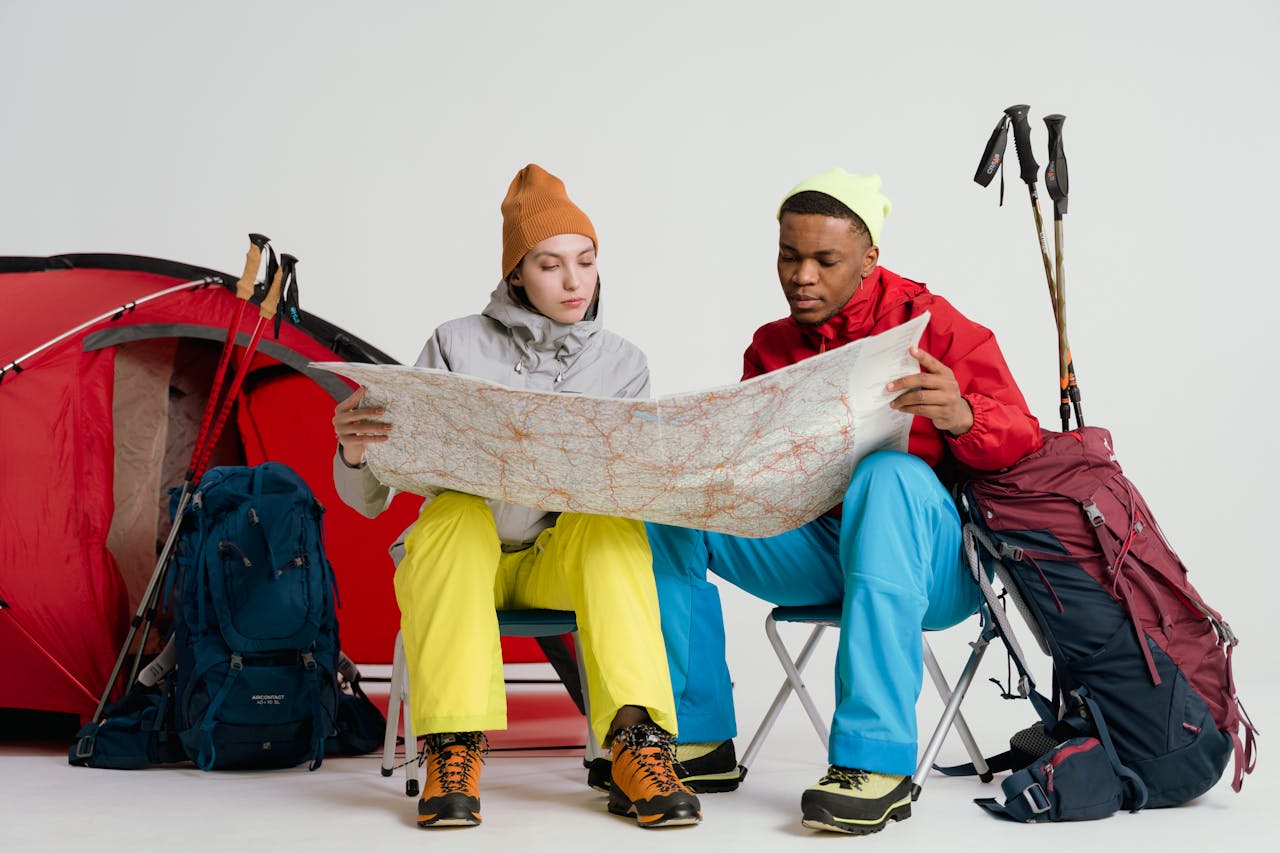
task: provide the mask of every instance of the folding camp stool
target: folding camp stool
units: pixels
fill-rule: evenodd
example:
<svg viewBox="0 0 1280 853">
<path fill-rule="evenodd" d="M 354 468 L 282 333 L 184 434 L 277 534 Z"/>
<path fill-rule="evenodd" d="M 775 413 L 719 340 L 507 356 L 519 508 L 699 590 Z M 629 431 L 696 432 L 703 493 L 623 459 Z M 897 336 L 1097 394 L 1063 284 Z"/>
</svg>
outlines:
<svg viewBox="0 0 1280 853">
<path fill-rule="evenodd" d="M 394 773 L 398 723 L 398 716 L 403 718 L 405 753 L 405 796 L 417 796 L 420 789 L 420 763 L 415 757 L 417 736 L 413 729 L 410 707 L 408 670 L 402 635 L 398 631 L 395 641 L 381 771 L 385 778 Z M 591 718 L 581 649 L 575 615 L 572 611 L 532 609 L 528 610 L 501 610 L 497 612 L 500 636 L 545 637 L 572 634 L 586 713 L 586 750 L 585 761 L 589 762 L 604 754 L 596 740 L 590 724 Z"/>
<path fill-rule="evenodd" d="M 786 678 L 749 744 L 740 762 L 744 778 L 792 692 L 796 694 L 810 719 L 825 751 L 829 740 L 829 731 L 826 721 L 820 714 L 802 678 L 801 673 L 826 629 L 840 626 L 841 605 L 812 606 L 775 607 L 764 620 L 766 634 L 786 674 Z M 993 633 L 986 628 L 988 624 L 984 613 L 984 629 L 973 644 L 970 658 L 954 690 L 949 687 L 926 638 L 922 638 L 925 665 L 945 705 L 944 712 L 917 766 L 913 779 L 912 798 L 917 799 L 947 734 L 954 724 L 982 781 L 990 781 L 993 777 L 959 709 Z M 778 633 L 777 622 L 786 622 L 812 625 L 813 629 L 797 657 L 793 659 Z"/>
</svg>

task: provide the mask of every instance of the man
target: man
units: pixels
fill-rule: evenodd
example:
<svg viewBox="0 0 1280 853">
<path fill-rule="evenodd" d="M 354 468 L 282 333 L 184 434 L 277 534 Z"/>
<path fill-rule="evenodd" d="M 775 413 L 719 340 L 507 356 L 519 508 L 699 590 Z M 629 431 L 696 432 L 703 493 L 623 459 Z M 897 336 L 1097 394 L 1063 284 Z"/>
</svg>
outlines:
<svg viewBox="0 0 1280 853">
<path fill-rule="evenodd" d="M 704 745 L 683 767 L 686 782 L 709 771 L 726 790 L 736 786 L 737 775 L 718 765 L 733 761 L 734 720 L 718 591 L 706 578 L 707 569 L 761 598 L 780 605 L 843 605 L 836 665 L 836 706 L 831 728 L 828 772 L 801 797 L 804 826 L 863 835 L 910 816 L 911 778 L 917 758 L 916 704 L 923 670 L 921 631 L 948 628 L 976 612 L 980 596 L 961 561 L 961 525 L 954 503 L 938 474 L 953 467 L 995 471 L 1040 447 L 1038 422 L 1029 412 L 991 332 L 968 319 L 925 287 L 879 266 L 881 229 L 891 206 L 880 191 L 881 179 L 836 169 L 801 182 L 785 198 L 779 210 L 778 276 L 791 315 L 759 328 L 745 354 L 744 380 L 899 325 L 927 310 L 932 315 L 918 348 L 911 349 L 921 372 L 890 382 L 894 408 L 913 415 L 908 452 L 875 452 L 858 464 L 842 503 L 807 526 L 758 540 L 650 524 L 649 531 L 682 743 Z"/>
</svg>

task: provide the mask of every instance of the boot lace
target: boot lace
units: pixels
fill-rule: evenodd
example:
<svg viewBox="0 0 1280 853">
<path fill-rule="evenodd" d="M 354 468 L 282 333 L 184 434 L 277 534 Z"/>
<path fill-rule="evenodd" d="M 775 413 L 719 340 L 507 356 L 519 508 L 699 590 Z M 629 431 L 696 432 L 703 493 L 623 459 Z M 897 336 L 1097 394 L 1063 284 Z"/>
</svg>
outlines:
<svg viewBox="0 0 1280 853">
<path fill-rule="evenodd" d="M 428 735 L 418 757 L 419 763 L 428 767 L 428 772 L 436 774 L 440 780 L 442 794 L 468 791 L 472 775 L 477 772 L 477 766 L 484 763 L 483 756 L 489 752 L 489 744 L 483 732 L 465 732 L 461 733 Z"/>
<path fill-rule="evenodd" d="M 641 723 L 616 732 L 614 736 L 632 753 L 641 777 L 655 786 L 662 795 L 683 790 L 674 769 L 675 758 L 671 735 L 652 723 Z"/>
<path fill-rule="evenodd" d="M 853 768 L 847 768 L 831 765 L 826 775 L 819 781 L 819 785 L 836 784 L 845 789 L 854 788 L 861 790 L 863 783 L 869 779 L 868 772 Z"/>
</svg>

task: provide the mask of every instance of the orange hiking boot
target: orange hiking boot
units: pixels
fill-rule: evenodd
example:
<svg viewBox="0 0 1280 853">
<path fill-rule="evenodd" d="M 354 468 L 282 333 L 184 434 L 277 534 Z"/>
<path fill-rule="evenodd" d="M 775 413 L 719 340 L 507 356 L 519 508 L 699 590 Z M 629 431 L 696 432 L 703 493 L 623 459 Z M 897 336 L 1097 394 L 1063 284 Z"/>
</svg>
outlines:
<svg viewBox="0 0 1280 853">
<path fill-rule="evenodd" d="M 482 732 L 428 734 L 421 759 L 427 766 L 426 783 L 418 804 L 418 827 L 425 828 L 448 826 L 474 826 L 481 823 L 479 795 L 479 781 L 484 753 L 488 752 L 488 741 Z"/>
<path fill-rule="evenodd" d="M 673 763 L 671 735 L 649 721 L 616 731 L 612 738 L 612 779 L 608 809 L 613 814 L 634 817 L 642 828 L 695 824 L 701 821 L 700 802 L 678 778 Z"/>
</svg>

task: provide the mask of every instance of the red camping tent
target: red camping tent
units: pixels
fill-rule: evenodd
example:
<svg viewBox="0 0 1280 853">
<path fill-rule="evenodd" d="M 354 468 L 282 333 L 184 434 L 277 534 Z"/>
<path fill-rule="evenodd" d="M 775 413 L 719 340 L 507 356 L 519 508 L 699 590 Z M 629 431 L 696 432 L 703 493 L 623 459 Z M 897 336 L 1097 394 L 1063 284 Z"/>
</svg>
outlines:
<svg viewBox="0 0 1280 853">
<path fill-rule="evenodd" d="M 0 258 L 0 563 L 0 707 L 91 715 L 168 532 L 167 490 L 182 481 L 219 352 L 236 307 L 233 276 L 163 260 L 119 255 L 66 255 L 49 258 Z M 268 459 L 285 462 L 302 474 L 326 509 L 327 550 L 339 581 L 341 646 L 356 661 L 388 661 L 398 621 L 387 546 L 415 515 L 421 499 L 401 494 L 383 516 L 369 521 L 340 503 L 332 486 L 332 408 L 351 391 L 344 379 L 306 368 L 307 362 L 334 360 L 394 363 L 387 355 L 319 318 L 304 314 L 300 325 L 283 324 L 277 339 L 268 327 L 255 357 L 234 418 L 224 431 L 212 464 L 255 464 Z M 258 312 L 247 311 L 238 341 L 246 344 Z"/>
</svg>

